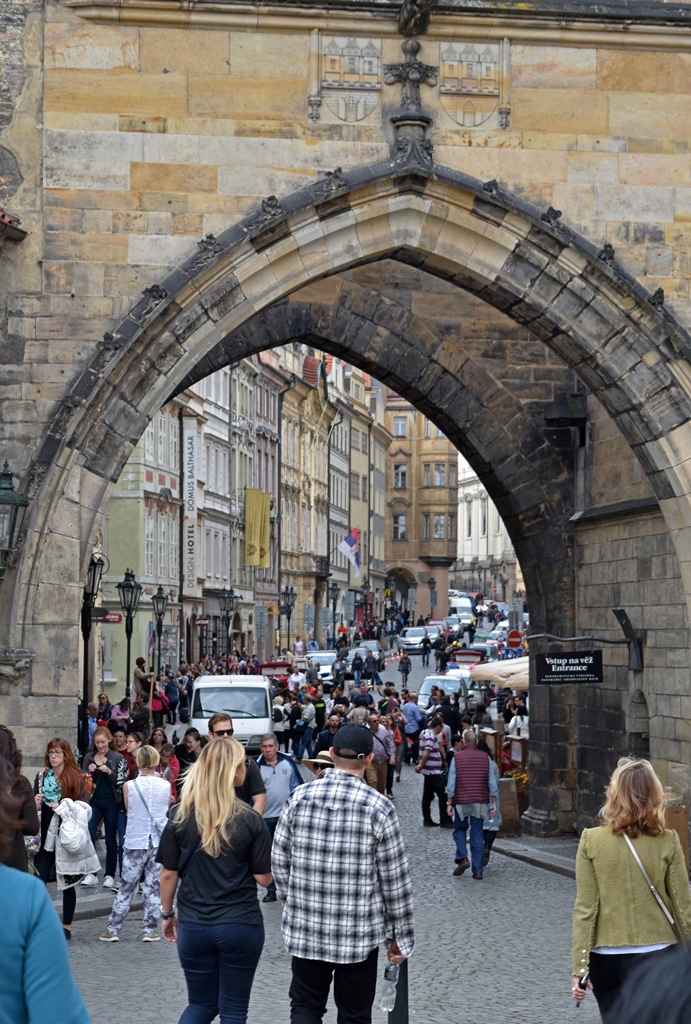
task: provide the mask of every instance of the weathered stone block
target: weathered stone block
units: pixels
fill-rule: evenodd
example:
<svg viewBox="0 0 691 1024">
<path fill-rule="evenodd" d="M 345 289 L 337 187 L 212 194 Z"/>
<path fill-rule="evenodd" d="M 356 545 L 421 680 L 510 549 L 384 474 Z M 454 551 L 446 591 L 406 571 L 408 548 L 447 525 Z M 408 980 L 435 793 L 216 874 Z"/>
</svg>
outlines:
<svg viewBox="0 0 691 1024">
<path fill-rule="evenodd" d="M 226 31 L 203 30 L 197 27 L 190 29 L 167 28 L 164 32 L 156 27 L 140 29 L 139 62 L 140 71 L 154 73 L 174 73 L 196 75 L 225 75 L 229 74 L 230 34 Z"/>
<path fill-rule="evenodd" d="M 187 76 L 174 74 L 167 75 L 137 74 L 128 69 L 101 72 L 76 70 L 50 69 L 45 72 L 44 102 L 47 110 L 82 112 L 92 111 L 113 113 L 118 115 L 126 111 L 133 114 L 148 114 L 159 115 L 163 109 L 171 113 L 187 113 Z M 132 138 L 124 133 L 123 138 Z"/>
<path fill-rule="evenodd" d="M 582 102 L 582 97 L 576 90 L 562 89 L 540 89 L 516 88 L 512 91 L 512 124 L 515 130 L 544 130 L 548 127 L 553 132 L 596 135 L 608 133 L 608 107 L 606 94 L 594 92 L 589 95 L 587 105 Z"/>
<path fill-rule="evenodd" d="M 211 166 L 195 165 L 139 163 L 131 163 L 130 174 L 131 189 L 149 192 L 165 192 L 180 193 L 215 191 L 218 184 L 218 168 Z"/>
<path fill-rule="evenodd" d="M 87 25 L 80 23 L 48 23 L 45 28 L 45 46 L 44 53 L 45 67 L 49 69 L 59 68 L 94 69 L 104 70 L 122 67 L 136 68 L 139 54 L 139 32 L 136 28 Z"/>
</svg>

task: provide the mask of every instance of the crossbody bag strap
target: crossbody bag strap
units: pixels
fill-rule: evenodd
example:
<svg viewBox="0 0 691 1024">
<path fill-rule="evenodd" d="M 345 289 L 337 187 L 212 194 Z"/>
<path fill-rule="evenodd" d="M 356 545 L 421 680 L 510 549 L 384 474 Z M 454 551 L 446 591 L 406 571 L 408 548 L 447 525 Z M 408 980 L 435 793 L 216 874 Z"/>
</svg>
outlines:
<svg viewBox="0 0 691 1024">
<path fill-rule="evenodd" d="M 673 930 L 679 942 L 683 941 L 678 928 L 673 917 L 650 878 L 629 836 L 624 833 L 624 838 L 636 862 L 642 873 L 649 888 Z"/>
</svg>

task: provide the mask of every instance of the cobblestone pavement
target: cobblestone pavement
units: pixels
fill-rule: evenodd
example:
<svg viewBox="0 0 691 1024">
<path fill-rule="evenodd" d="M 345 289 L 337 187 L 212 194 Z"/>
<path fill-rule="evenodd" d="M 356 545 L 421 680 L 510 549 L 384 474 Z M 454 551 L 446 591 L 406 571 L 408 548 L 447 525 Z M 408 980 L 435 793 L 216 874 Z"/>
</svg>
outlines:
<svg viewBox="0 0 691 1024">
<path fill-rule="evenodd" d="M 452 878 L 454 848 L 451 831 L 421 828 L 421 778 L 405 767 L 401 783 L 395 785 L 396 806 L 405 835 L 415 888 L 416 949 L 410 961 L 410 1024 L 522 1024 L 551 1024 L 576 1010 L 570 998 L 570 933 L 575 884 L 570 878 L 494 853 L 481 883 L 469 875 Z M 76 920 L 70 950 L 74 973 L 94 1020 L 117 1020 L 119 1024 L 175 1024 L 186 1003 L 184 979 L 174 946 L 168 943 L 144 944 L 140 940 L 141 910 L 130 914 L 117 945 L 96 942 L 106 919 Z M 256 976 L 249 1013 L 250 1024 L 289 1024 L 290 962 L 282 947 L 280 928 L 281 904 L 262 906 L 266 928 L 266 943 Z M 594 1024 L 600 1019 L 591 993 L 577 1013 L 576 1024 Z M 386 1016 L 375 1005 L 373 1020 L 385 1024 Z M 325 1018 L 326 1024 L 335 1024 L 336 1014 L 332 1004 Z M 78 908 L 85 909 L 85 898 L 98 902 L 94 893 L 78 900 Z M 565 855 L 573 857 L 573 840 L 566 840 Z M 411 682 L 423 678 L 421 668 L 416 665 Z"/>
</svg>

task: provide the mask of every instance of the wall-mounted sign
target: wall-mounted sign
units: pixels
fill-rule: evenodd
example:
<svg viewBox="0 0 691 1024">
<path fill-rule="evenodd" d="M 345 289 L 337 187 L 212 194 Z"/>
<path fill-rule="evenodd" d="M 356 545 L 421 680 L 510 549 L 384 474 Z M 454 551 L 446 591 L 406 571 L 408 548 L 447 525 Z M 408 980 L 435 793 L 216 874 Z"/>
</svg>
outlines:
<svg viewBox="0 0 691 1024">
<path fill-rule="evenodd" d="M 597 651 L 588 651 L 548 654 L 539 654 L 535 656 L 536 672 L 536 683 L 560 684 L 571 683 L 603 683 L 602 651 Z"/>
</svg>

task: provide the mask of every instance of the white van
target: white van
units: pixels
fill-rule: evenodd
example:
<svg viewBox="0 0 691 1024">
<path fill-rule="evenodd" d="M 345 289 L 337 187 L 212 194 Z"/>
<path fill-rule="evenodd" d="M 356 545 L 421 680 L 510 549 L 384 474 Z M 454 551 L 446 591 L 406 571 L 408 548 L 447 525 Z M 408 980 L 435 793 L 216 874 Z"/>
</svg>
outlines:
<svg viewBox="0 0 691 1024">
<path fill-rule="evenodd" d="M 208 720 L 217 712 L 227 713 L 233 721 L 234 737 L 244 745 L 249 753 L 260 753 L 261 736 L 273 731 L 273 710 L 270 681 L 266 676 L 230 675 L 210 675 L 197 678 L 194 683 L 190 719 L 190 724 L 202 734 L 208 733 Z"/>
<path fill-rule="evenodd" d="M 463 625 L 467 625 L 472 621 L 473 615 L 473 606 L 470 598 L 464 597 L 455 597 L 449 596 L 449 615 L 457 615 Z"/>
</svg>

